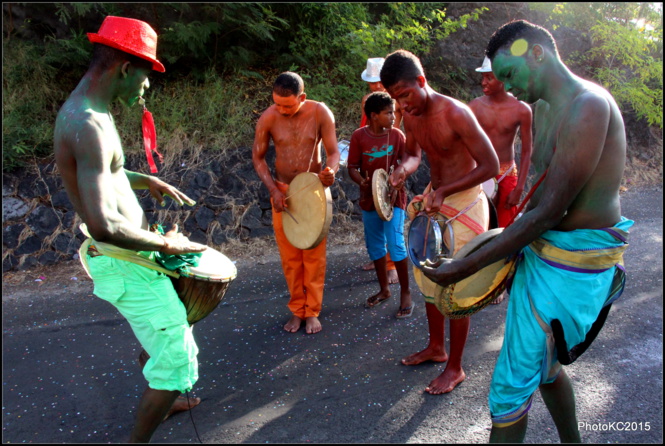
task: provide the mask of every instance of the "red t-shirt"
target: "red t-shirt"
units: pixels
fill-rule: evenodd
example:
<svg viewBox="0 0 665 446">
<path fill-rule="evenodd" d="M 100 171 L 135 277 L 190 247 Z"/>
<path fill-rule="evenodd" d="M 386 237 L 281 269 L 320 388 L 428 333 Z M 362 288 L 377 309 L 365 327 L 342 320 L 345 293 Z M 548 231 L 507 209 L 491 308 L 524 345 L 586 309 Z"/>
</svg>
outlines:
<svg viewBox="0 0 665 446">
<path fill-rule="evenodd" d="M 379 136 L 372 134 L 368 127 L 362 127 L 353 132 L 350 142 L 348 161 L 348 168 L 356 168 L 364 179 L 369 174 L 370 180 L 375 170 L 381 168 L 389 172 L 391 166 L 397 166 L 405 149 L 405 137 L 401 130 L 391 127 L 390 134 Z M 375 210 L 370 182 L 366 188 L 361 188 L 359 206 L 366 211 L 371 211 Z M 407 202 L 406 191 L 402 189 L 395 200 L 394 206 L 405 210 Z"/>
</svg>

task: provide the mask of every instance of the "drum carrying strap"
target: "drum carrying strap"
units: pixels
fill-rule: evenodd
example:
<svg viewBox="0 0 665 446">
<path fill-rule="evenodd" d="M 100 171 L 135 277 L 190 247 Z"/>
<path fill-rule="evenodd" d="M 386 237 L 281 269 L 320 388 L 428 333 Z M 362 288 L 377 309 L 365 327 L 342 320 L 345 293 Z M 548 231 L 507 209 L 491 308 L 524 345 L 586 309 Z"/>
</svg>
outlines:
<svg viewBox="0 0 665 446">
<path fill-rule="evenodd" d="M 180 274 L 162 267 L 154 261 L 139 254 L 138 252 L 118 247 L 108 243 L 94 241 L 94 245 L 100 254 L 110 257 L 134 263 L 160 272 L 175 278 L 179 278 Z M 89 247 L 93 240 L 87 230 L 87 226 L 83 223 L 79 227 L 82 232 L 87 238 L 81 246 L 79 250 L 79 258 L 87 274 L 90 276 L 86 255 Z"/>
<path fill-rule="evenodd" d="M 497 181 L 497 184 L 501 183 L 501 182 L 508 174 L 512 172 L 513 168 L 515 165 L 514 160 L 513 162 L 510 166 L 504 173 Z"/>
</svg>

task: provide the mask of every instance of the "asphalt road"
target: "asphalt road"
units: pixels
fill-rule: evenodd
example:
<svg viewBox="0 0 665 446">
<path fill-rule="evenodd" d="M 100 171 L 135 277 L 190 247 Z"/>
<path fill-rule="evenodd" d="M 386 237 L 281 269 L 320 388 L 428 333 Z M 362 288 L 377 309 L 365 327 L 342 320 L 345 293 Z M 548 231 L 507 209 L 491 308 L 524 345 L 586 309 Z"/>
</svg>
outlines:
<svg viewBox="0 0 665 446">
<path fill-rule="evenodd" d="M 411 286 L 417 306 L 412 319 L 395 320 L 398 298 L 370 311 L 362 306 L 364 299 L 378 289 L 374 274 L 357 268 L 367 259 L 364 246 L 330 247 L 321 334 L 287 333 L 281 328 L 288 318 L 286 286 L 277 257 L 268 255 L 254 261 L 237 261 L 238 274 L 221 306 L 194 328 L 199 347 L 200 378 L 193 392 L 204 400 L 191 414 L 181 413 L 162 423 L 152 442 L 175 443 L 198 442 L 197 435 L 206 443 L 486 443 L 491 425 L 487 404 L 488 386 L 501 343 L 506 304 L 491 306 L 473 316 L 464 361 L 467 380 L 450 394 L 434 396 L 422 391 L 443 369 L 442 364 L 400 365 L 400 358 L 424 348 L 428 336 L 424 306 L 414 281 Z M 2 434 L 4 443 L 86 443 L 125 442 L 133 424 L 134 412 L 145 384 L 135 360 L 141 350 L 125 320 L 107 303 L 93 296 L 89 280 L 73 261 L 68 267 L 77 280 L 47 278 L 39 283 L 29 278 L 19 284 L 3 283 Z M 584 443 L 663 443 L 663 386 L 662 187 L 626 192 L 623 197 L 623 215 L 636 221 L 625 257 L 628 279 L 623 297 L 614 305 L 604 329 L 589 350 L 567 370 L 573 381 Z M 531 408 L 526 443 L 558 443 L 557 431 L 539 395 Z M 399 285 L 392 285 L 394 297 L 398 297 Z"/>
</svg>

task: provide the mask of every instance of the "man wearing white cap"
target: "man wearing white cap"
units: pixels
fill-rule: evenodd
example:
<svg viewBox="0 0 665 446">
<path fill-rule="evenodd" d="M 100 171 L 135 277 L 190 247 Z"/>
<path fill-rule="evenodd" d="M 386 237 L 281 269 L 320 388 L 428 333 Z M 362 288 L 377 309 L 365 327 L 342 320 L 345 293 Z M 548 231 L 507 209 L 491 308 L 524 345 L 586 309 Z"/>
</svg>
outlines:
<svg viewBox="0 0 665 446">
<path fill-rule="evenodd" d="M 368 58 L 366 68 L 361 74 L 361 79 L 369 84 L 370 92 L 363 97 L 361 103 L 361 111 L 364 110 L 365 103 L 369 95 L 375 92 L 387 92 L 380 81 L 380 72 L 384 62 L 385 58 Z M 391 259 L 388 252 L 386 265 L 388 272 L 388 281 L 391 285 L 399 282 L 395 264 Z M 399 129 L 402 121 L 402 114 L 398 104 L 395 100 L 394 102 L 395 106 L 394 113 L 395 120 L 393 126 L 394 128 Z M 361 267 L 362 269 L 368 271 L 375 268 L 374 263 L 371 261 Z M 360 124 L 360 128 L 364 127 L 368 124 L 366 115 L 363 111 Z"/>
<path fill-rule="evenodd" d="M 500 171 L 496 179 L 498 183 L 498 189 L 493 199 L 496 207 L 498 227 L 506 227 L 514 217 L 524 189 L 530 165 L 530 160 L 532 149 L 532 111 L 528 104 L 518 100 L 504 89 L 504 84 L 496 79 L 492 71 L 490 58 L 485 57 L 482 66 L 475 70 L 483 74 L 481 84 L 484 95 L 471 101 L 469 106 L 476 116 L 481 126 L 490 139 L 499 159 L 500 165 Z M 521 138 L 521 150 L 519 176 L 517 167 L 515 163 L 515 154 L 514 143 L 519 128 Z"/>
<path fill-rule="evenodd" d="M 125 170 L 121 141 L 110 112 L 110 106 L 116 99 L 129 107 L 140 101 L 145 90 L 149 87 L 148 76 L 152 70 L 164 72 L 164 67 L 156 58 L 157 33 L 146 23 L 135 19 L 107 16 L 97 33 L 88 33 L 89 39 L 94 45 L 90 67 L 58 113 L 54 135 L 55 159 L 70 201 L 86 226 L 81 228 L 90 235 L 80 249 L 81 262 L 94 282 L 94 294 L 113 305 L 128 321 L 134 333 L 147 354 L 138 358 L 148 385 L 139 402 L 135 424 L 128 442 L 148 442 L 161 422 L 173 412 L 186 410 L 200 403 L 200 398 L 179 398 L 180 393 L 191 389 L 198 378 L 197 346 L 187 319 L 186 311 L 167 275 L 142 265 L 152 265 L 157 252 L 170 255 L 202 252 L 207 247 L 190 241 L 175 228 L 163 235 L 150 231 L 146 217 L 133 190 L 146 189 L 164 206 L 164 196 L 168 195 L 179 204 L 193 205 L 194 201 L 178 190 L 155 177 Z"/>
</svg>

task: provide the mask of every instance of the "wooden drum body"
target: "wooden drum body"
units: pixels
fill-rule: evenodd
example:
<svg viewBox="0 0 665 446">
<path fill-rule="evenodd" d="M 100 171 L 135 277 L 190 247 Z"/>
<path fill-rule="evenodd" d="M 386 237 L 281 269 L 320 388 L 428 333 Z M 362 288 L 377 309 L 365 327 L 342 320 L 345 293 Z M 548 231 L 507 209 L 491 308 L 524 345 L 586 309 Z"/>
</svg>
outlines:
<svg viewBox="0 0 665 446">
<path fill-rule="evenodd" d="M 441 313 L 452 319 L 468 317 L 481 310 L 499 296 L 505 289 L 508 282 L 514 273 L 515 257 L 510 257 L 498 261 L 480 270 L 468 277 L 458 282 L 442 288 L 440 292 L 435 296 L 435 304 Z M 453 257 L 453 259 L 464 258 L 477 250 L 504 231 L 502 227 L 488 231 L 477 236 L 460 249 Z"/>
<path fill-rule="evenodd" d="M 188 271 L 179 271 L 180 276 L 178 279 L 172 278 L 176 291 L 186 308 L 188 322 L 192 325 L 207 316 L 217 307 L 224 297 L 230 283 L 236 278 L 237 270 L 235 266 L 225 255 L 209 247 L 202 254 L 197 267 L 190 267 Z"/>
</svg>

